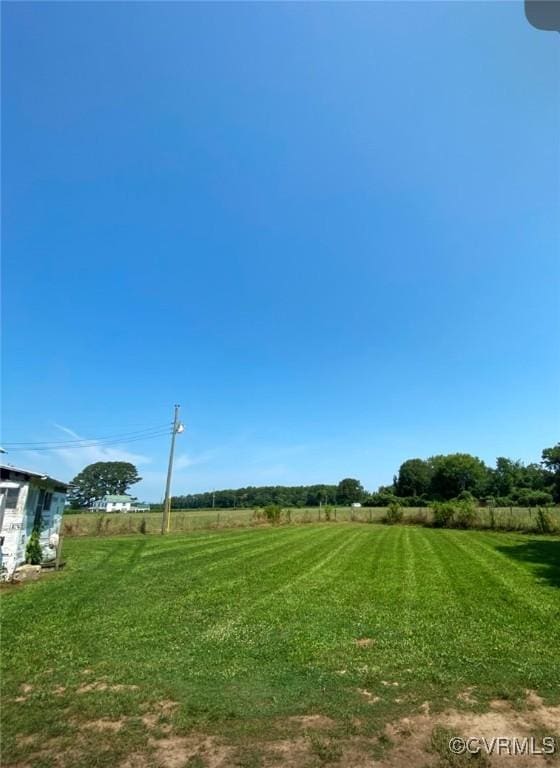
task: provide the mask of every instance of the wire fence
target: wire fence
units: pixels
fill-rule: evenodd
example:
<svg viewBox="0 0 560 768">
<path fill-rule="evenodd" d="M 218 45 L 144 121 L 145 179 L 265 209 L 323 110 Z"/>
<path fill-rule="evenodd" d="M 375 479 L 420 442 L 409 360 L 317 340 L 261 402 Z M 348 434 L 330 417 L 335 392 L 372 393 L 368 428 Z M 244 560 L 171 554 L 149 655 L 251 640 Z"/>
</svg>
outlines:
<svg viewBox="0 0 560 768">
<path fill-rule="evenodd" d="M 368 508 L 334 507 L 328 508 L 283 508 L 277 521 L 272 524 L 263 509 L 245 509 L 171 510 L 170 533 L 185 533 L 198 530 L 264 526 L 273 524 L 280 525 L 321 523 L 382 523 L 388 510 L 382 507 Z M 161 532 L 162 512 L 136 513 L 88 513 L 65 514 L 63 519 L 62 534 L 69 537 L 78 536 L 104 536 L 134 534 L 152 534 Z M 538 532 L 538 508 L 514 507 L 505 508 L 491 507 L 479 507 L 472 527 L 499 530 Z M 403 508 L 404 523 L 424 525 L 431 524 L 433 513 L 429 507 L 421 508 Z M 560 507 L 546 508 L 560 533 Z"/>
</svg>

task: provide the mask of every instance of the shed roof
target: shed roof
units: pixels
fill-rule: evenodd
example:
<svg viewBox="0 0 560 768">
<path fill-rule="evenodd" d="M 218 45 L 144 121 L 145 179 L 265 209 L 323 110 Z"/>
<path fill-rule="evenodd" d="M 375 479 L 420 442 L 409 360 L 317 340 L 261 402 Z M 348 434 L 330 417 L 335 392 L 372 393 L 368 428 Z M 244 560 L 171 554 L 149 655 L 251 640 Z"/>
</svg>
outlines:
<svg viewBox="0 0 560 768">
<path fill-rule="evenodd" d="M 62 488 L 65 490 L 69 487 L 69 483 L 56 479 L 44 473 L 40 473 L 35 471 L 18 467 L 2 462 L 0 466 L 3 475 L 6 473 L 13 473 L 23 475 L 25 479 L 36 478 L 50 482 L 57 486 Z"/>
</svg>

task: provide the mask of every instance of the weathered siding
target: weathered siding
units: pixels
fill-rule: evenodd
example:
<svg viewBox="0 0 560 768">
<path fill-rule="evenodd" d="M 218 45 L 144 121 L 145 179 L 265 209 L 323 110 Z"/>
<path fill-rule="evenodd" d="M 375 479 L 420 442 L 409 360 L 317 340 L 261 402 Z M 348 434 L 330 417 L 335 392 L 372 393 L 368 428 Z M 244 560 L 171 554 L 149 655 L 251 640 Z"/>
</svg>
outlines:
<svg viewBox="0 0 560 768">
<path fill-rule="evenodd" d="M 1 547 L 0 578 L 10 578 L 14 570 L 25 561 L 27 544 L 38 519 L 40 519 L 39 536 L 44 561 L 53 560 L 56 555 L 56 536 L 60 531 L 65 500 L 65 493 L 59 490 L 53 490 L 53 486 L 44 480 L 34 478 L 19 480 L 12 476 L 9 481 L 4 481 L 2 489 L 4 507 L 2 516 L 1 533 L 3 540 Z M 18 495 L 16 504 L 13 502 L 17 489 Z"/>
<path fill-rule="evenodd" d="M 18 483 L 10 481 L 10 485 L 18 485 L 19 493 L 15 507 L 6 506 L 4 510 L 4 516 L 1 534 L 4 540 L 1 548 L 2 556 L 1 566 L 3 574 L 10 576 L 14 569 L 25 560 L 25 549 L 27 542 L 27 530 L 26 511 L 29 489 L 29 484 L 24 482 Z"/>
<path fill-rule="evenodd" d="M 42 520 L 40 536 L 40 541 L 43 552 L 43 559 L 46 561 L 54 559 L 56 555 L 56 546 L 52 539 L 54 534 L 58 535 L 61 526 L 65 500 L 65 494 L 58 492 L 53 492 L 50 509 L 42 511 Z"/>
</svg>

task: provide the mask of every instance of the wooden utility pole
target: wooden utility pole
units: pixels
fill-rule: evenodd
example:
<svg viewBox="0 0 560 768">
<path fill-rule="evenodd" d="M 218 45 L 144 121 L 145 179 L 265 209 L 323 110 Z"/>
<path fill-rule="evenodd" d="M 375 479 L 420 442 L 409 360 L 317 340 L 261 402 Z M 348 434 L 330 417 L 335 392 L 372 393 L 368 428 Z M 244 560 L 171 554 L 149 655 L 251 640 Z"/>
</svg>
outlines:
<svg viewBox="0 0 560 768">
<path fill-rule="evenodd" d="M 180 407 L 177 403 L 174 407 L 174 417 L 171 440 L 168 469 L 167 476 L 163 508 L 162 525 L 161 534 L 169 532 L 170 527 L 171 505 L 171 484 L 173 465 L 176 433 L 183 431 L 183 427 L 179 420 L 179 411 Z"/>
</svg>

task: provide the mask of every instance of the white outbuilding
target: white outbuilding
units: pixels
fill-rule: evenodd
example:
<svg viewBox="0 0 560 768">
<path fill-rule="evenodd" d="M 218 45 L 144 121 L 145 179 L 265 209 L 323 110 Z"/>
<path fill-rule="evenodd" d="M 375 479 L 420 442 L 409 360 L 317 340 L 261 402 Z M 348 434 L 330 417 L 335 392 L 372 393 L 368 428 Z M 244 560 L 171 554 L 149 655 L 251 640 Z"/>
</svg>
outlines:
<svg viewBox="0 0 560 768">
<path fill-rule="evenodd" d="M 89 507 L 89 511 L 110 513 L 113 512 L 134 512 L 149 511 L 150 508 L 148 504 L 138 502 L 132 497 L 123 493 L 122 495 L 107 495 L 93 502 Z"/>
<path fill-rule="evenodd" d="M 0 467 L 0 580 L 9 580 L 17 567 L 25 563 L 27 542 L 35 528 L 39 533 L 39 538 L 44 563 L 55 559 L 68 484 L 43 474 L 2 463 Z"/>
</svg>

